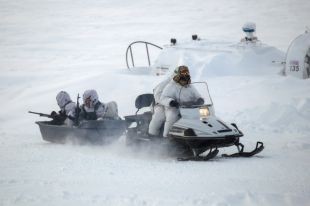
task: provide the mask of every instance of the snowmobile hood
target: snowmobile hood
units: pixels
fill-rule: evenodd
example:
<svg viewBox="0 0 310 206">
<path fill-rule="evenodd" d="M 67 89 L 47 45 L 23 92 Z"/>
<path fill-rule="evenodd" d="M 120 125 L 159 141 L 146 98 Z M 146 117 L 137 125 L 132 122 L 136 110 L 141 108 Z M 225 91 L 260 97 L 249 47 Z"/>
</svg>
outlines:
<svg viewBox="0 0 310 206">
<path fill-rule="evenodd" d="M 214 115 L 214 112 L 212 112 L 212 107 L 209 107 L 210 112 L 208 116 L 201 116 L 200 111 L 201 107 L 194 108 L 180 108 L 181 117 L 173 126 L 170 132 L 173 136 L 176 136 L 182 138 L 221 138 L 229 136 L 242 136 L 242 133 L 238 129 L 231 125 L 225 123 Z M 184 130 L 190 129 L 194 132 L 190 135 L 184 135 Z"/>
<path fill-rule="evenodd" d="M 194 131 L 194 135 L 189 135 L 188 137 L 184 136 L 184 134 L 180 135 L 186 138 L 191 138 L 189 137 L 198 138 L 221 138 L 229 136 L 242 136 L 242 132 L 241 134 L 237 129 L 230 125 L 225 124 L 224 122 L 217 118 L 213 116 L 203 120 L 197 120 L 181 119 L 177 122 L 174 125 L 171 131 L 173 134 L 173 128 L 177 128 L 185 130 L 187 129 L 191 129 Z"/>
</svg>

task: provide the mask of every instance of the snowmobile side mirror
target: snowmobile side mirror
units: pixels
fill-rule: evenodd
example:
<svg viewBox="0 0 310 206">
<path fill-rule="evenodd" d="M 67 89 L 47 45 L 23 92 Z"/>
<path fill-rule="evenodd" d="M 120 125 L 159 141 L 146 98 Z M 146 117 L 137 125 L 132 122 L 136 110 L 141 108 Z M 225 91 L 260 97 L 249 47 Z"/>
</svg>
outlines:
<svg viewBox="0 0 310 206">
<path fill-rule="evenodd" d="M 135 103 L 135 107 L 138 109 L 142 109 L 141 108 L 150 106 L 154 101 L 154 95 L 152 94 L 141 94 L 143 95 L 139 95 L 136 99 Z"/>
</svg>

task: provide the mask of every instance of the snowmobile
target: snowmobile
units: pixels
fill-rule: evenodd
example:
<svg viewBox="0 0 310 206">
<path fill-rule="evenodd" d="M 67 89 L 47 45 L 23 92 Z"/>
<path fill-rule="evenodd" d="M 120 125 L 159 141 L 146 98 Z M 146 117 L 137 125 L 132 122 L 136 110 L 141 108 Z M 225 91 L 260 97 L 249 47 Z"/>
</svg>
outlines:
<svg viewBox="0 0 310 206">
<path fill-rule="evenodd" d="M 40 130 L 43 140 L 48 141 L 54 143 L 63 143 L 70 142 L 80 144 L 88 143 L 95 144 L 107 144 L 117 140 L 121 135 L 123 135 L 126 129 L 126 124 L 125 120 L 117 119 L 119 120 L 105 119 L 99 120 L 86 120 L 81 121 L 76 125 L 72 126 L 68 126 L 64 124 L 58 125 L 53 123 L 53 121 L 40 121 L 34 122 L 39 125 Z M 29 111 L 29 113 L 33 113 L 45 117 L 52 118 L 51 115 L 40 113 L 33 112 Z"/>
<path fill-rule="evenodd" d="M 196 105 L 191 102 L 179 102 L 180 118 L 172 127 L 169 132 L 168 138 L 163 138 L 162 133 L 158 136 L 152 136 L 148 134 L 148 127 L 152 117 L 152 111 L 139 112 L 140 109 L 148 107 L 152 107 L 154 100 L 153 94 L 143 94 L 138 96 L 135 101 L 135 105 L 137 109 L 136 115 L 125 116 L 128 126 L 126 134 L 126 141 L 128 146 L 140 146 L 145 147 L 148 145 L 156 145 L 165 149 L 169 154 L 174 156 L 181 161 L 191 160 L 198 161 L 206 161 L 216 157 L 219 151 L 219 148 L 232 146 L 236 146 L 239 152 L 229 155 L 225 154 L 224 157 L 250 157 L 257 154 L 263 150 L 264 146 L 262 142 L 256 142 L 256 148 L 250 152 L 244 152 L 244 145 L 239 141 L 243 134 L 239 129 L 235 123 L 228 124 L 216 117 L 211 97 L 209 93 L 207 82 L 197 82 L 192 84 L 204 98 L 204 102 L 203 105 Z M 180 97 L 182 94 L 182 89 L 180 92 Z"/>
</svg>

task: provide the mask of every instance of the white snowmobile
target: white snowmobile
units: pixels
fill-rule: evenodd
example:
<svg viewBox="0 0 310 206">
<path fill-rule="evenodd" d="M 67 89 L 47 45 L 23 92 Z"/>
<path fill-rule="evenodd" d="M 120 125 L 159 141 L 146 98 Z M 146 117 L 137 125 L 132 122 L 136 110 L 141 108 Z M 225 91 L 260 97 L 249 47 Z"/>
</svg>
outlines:
<svg viewBox="0 0 310 206">
<path fill-rule="evenodd" d="M 229 155 L 222 155 L 225 157 L 250 157 L 260 152 L 265 148 L 262 142 L 257 142 L 256 147 L 252 152 L 244 152 L 244 145 L 239 142 L 240 137 L 244 136 L 235 124 L 227 124 L 215 116 L 212 99 L 209 94 L 208 87 L 205 82 L 195 82 L 194 85 L 204 99 L 204 105 L 195 105 L 191 102 L 180 102 L 180 119 L 176 122 L 170 130 L 167 138 L 162 137 L 162 135 L 155 137 L 148 134 L 148 127 L 152 117 L 152 111 L 147 111 L 139 115 L 138 113 L 140 109 L 151 106 L 154 100 L 153 94 L 144 94 L 140 95 L 136 98 L 135 105 L 138 110 L 135 115 L 125 116 L 128 126 L 126 134 L 126 141 L 128 145 L 142 145 L 143 148 L 147 145 L 156 145 L 165 148 L 169 154 L 176 156 L 179 160 L 183 161 L 187 160 L 204 161 L 214 158 L 219 152 L 218 148 L 225 147 L 236 146 L 239 152 Z M 182 91 L 181 89 L 180 96 Z"/>
</svg>

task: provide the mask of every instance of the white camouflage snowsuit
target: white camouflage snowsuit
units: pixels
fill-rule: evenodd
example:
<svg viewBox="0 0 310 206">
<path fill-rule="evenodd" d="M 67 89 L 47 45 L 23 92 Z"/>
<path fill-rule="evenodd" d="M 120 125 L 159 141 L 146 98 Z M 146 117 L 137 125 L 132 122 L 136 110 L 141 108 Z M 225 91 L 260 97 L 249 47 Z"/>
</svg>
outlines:
<svg viewBox="0 0 310 206">
<path fill-rule="evenodd" d="M 153 91 L 154 95 L 154 99 L 155 103 L 153 110 L 153 114 L 152 119 L 149 125 L 149 134 L 157 136 L 158 134 L 159 136 L 160 129 L 164 122 L 166 118 L 165 115 L 165 110 L 163 105 L 159 103 L 161 95 L 164 89 L 168 84 L 171 80 L 171 78 L 167 78 L 155 87 Z"/>
<path fill-rule="evenodd" d="M 81 111 L 80 116 L 81 119 L 89 120 L 93 120 L 106 118 L 113 119 L 119 119 L 118 112 L 118 108 L 117 103 L 113 101 L 106 103 L 102 103 L 99 101 L 97 92 L 94 90 L 86 90 L 83 95 L 83 99 L 84 103 L 81 107 Z M 91 102 L 89 107 L 85 106 L 85 102 L 87 98 L 90 98 Z"/>
<path fill-rule="evenodd" d="M 180 117 L 180 113 L 179 108 L 173 107 L 170 106 L 170 102 L 174 100 L 175 101 L 179 103 L 181 105 L 188 102 L 195 102 L 201 97 L 197 90 L 191 85 L 182 86 L 178 83 L 173 80 L 171 80 L 167 86 L 164 89 L 159 100 L 162 105 L 164 105 L 165 109 L 164 114 L 166 118 L 163 135 L 165 137 L 167 137 L 168 133 L 172 126 Z"/>
<path fill-rule="evenodd" d="M 72 101 L 68 93 L 64 91 L 61 91 L 57 94 L 56 99 L 57 103 L 59 106 L 61 110 L 60 113 L 66 114 L 65 115 L 70 118 L 66 118 L 65 122 L 64 123 L 69 126 L 72 126 L 73 124 L 73 120 L 75 117 L 76 104 L 73 102 Z"/>
</svg>

